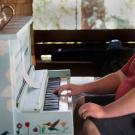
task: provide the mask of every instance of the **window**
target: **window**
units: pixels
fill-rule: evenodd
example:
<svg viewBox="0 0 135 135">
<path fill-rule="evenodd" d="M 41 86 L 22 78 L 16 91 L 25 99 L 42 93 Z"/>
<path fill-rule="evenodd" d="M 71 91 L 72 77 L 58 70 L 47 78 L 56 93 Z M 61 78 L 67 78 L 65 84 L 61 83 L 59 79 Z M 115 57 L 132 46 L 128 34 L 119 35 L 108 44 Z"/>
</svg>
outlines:
<svg viewBox="0 0 135 135">
<path fill-rule="evenodd" d="M 135 10 L 135 0 L 33 0 L 33 7 L 34 25 L 34 29 L 112 29 L 131 28 L 135 28 L 135 16 L 134 18 Z"/>
<path fill-rule="evenodd" d="M 77 26 L 80 26 L 80 20 L 81 22 L 80 15 L 80 9 L 78 9 L 80 4 L 80 0 L 34 0 L 33 2 L 34 24 L 34 28 L 37 29 L 76 29 Z"/>
<path fill-rule="evenodd" d="M 134 28 L 135 26 L 135 21 L 134 16 L 135 10 L 134 5 L 135 7 L 135 1 L 133 0 L 82 0 L 81 8 L 82 10 L 82 20 L 81 18 L 82 25 L 82 29 L 113 29 Z"/>
</svg>

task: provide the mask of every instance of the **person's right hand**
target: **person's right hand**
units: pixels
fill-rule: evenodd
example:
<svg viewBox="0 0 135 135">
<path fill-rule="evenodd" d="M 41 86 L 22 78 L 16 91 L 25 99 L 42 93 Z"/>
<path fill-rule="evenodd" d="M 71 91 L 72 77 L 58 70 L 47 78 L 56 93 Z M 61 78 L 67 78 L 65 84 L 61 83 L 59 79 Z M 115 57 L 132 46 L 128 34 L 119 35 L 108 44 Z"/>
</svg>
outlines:
<svg viewBox="0 0 135 135">
<path fill-rule="evenodd" d="M 54 94 L 61 95 L 61 93 L 65 90 L 67 90 L 68 91 L 66 95 L 69 96 L 73 96 L 78 94 L 81 93 L 81 86 L 79 85 L 69 83 L 69 84 L 62 85 L 60 86 L 55 89 Z"/>
</svg>

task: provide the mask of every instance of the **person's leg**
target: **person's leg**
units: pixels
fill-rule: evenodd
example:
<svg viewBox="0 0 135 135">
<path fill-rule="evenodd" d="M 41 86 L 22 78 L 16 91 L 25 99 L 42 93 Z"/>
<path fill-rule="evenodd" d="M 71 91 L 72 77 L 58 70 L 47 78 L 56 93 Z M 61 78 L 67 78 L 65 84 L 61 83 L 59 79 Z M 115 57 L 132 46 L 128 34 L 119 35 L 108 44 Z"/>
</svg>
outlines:
<svg viewBox="0 0 135 135">
<path fill-rule="evenodd" d="M 87 96 L 83 97 L 83 96 L 78 99 L 75 106 L 73 118 L 74 118 L 74 134 L 77 135 L 82 135 L 82 128 L 85 121 L 80 117 L 78 111 L 81 105 L 83 105 L 83 104 L 88 102 L 92 102 L 104 105 L 112 101 L 113 101 L 114 97 L 110 96 L 104 96 L 94 95 L 90 95 L 92 96 Z"/>
<path fill-rule="evenodd" d="M 99 97 L 92 97 L 94 96 L 88 98 L 84 97 L 80 99 L 76 106 L 74 114 L 75 118 L 74 121 L 75 131 L 75 135 L 135 135 L 135 113 L 133 114 L 126 115 L 124 116 L 109 118 L 98 119 L 94 118 L 88 118 L 85 121 L 80 118 L 78 114 L 78 110 L 81 105 L 87 102 L 94 102 L 98 104 L 104 105 L 108 103 L 113 101 L 113 98 L 107 97 L 107 98 L 103 96 Z M 107 102 L 105 99 L 107 99 L 108 98 Z M 96 98 L 96 102 L 95 100 Z"/>
<path fill-rule="evenodd" d="M 99 131 L 96 126 L 92 121 L 88 120 L 86 120 L 83 125 L 82 135 L 100 135 Z"/>
<path fill-rule="evenodd" d="M 135 122 L 134 124 L 135 120 L 135 113 L 133 114 L 131 114 L 123 116 L 110 118 L 104 118 L 100 119 L 92 118 L 87 119 L 87 120 L 92 121 L 97 128 L 100 134 L 103 135 L 135 135 L 135 124 L 134 126 Z M 83 134 L 86 135 L 94 135 L 90 133 L 93 133 L 89 130 L 89 126 L 85 126 L 84 130 L 87 131 L 87 134 Z"/>
</svg>

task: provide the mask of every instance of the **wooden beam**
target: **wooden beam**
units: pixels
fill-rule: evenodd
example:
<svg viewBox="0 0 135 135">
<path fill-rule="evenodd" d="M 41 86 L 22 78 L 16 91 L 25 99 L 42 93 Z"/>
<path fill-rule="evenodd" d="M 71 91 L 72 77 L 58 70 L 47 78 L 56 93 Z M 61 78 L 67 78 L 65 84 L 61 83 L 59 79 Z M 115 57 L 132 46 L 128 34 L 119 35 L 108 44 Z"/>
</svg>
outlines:
<svg viewBox="0 0 135 135">
<path fill-rule="evenodd" d="M 109 41 L 113 39 L 118 39 L 122 41 L 122 42 L 135 41 L 135 29 L 118 29 L 110 30 L 106 29 L 108 30 L 34 30 L 34 38 L 35 42 L 94 42 L 92 41 L 99 42 L 104 42 Z"/>
</svg>

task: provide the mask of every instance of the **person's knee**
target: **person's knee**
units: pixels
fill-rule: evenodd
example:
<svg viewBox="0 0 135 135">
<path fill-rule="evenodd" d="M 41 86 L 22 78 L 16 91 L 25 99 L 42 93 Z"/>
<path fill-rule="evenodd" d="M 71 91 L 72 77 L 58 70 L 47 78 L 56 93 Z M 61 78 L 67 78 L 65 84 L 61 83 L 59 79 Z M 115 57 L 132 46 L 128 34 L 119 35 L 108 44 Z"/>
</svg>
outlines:
<svg viewBox="0 0 135 135">
<path fill-rule="evenodd" d="M 92 121 L 88 120 L 87 119 L 84 123 L 83 128 L 83 135 L 100 135 L 100 134 L 96 126 Z"/>
<path fill-rule="evenodd" d="M 82 106 L 85 102 L 85 97 L 81 96 L 83 97 L 79 97 L 79 98 L 76 102 L 76 104 L 74 108 L 74 117 L 78 117 L 79 115 L 78 111 L 79 111 L 80 106 Z"/>
<path fill-rule="evenodd" d="M 82 119 L 79 115 L 78 111 L 81 105 L 83 105 L 85 102 L 85 98 L 84 97 L 80 97 L 77 101 L 74 109 L 74 115 L 73 113 L 74 123 L 74 129 L 75 135 L 81 134 L 79 133 L 82 131 L 82 127 L 84 120 L 85 119 Z"/>
<path fill-rule="evenodd" d="M 78 98 L 76 102 L 75 108 L 79 109 L 81 105 L 82 106 L 85 102 L 85 98 L 86 97 L 82 96 Z"/>
</svg>

